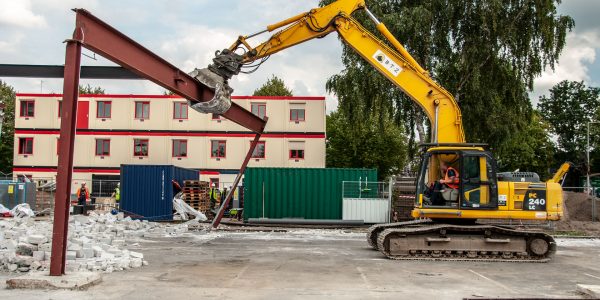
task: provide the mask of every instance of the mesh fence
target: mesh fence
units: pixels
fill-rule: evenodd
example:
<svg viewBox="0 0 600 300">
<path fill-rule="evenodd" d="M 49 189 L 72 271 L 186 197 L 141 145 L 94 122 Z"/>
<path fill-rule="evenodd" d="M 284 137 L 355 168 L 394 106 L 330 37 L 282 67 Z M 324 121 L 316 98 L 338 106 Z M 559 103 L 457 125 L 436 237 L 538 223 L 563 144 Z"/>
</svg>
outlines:
<svg viewBox="0 0 600 300">
<path fill-rule="evenodd" d="M 343 198 L 356 198 L 361 199 L 374 198 L 385 199 L 389 198 L 390 192 L 390 182 L 372 182 L 350 181 L 344 181 L 342 188 L 343 188 L 342 195 Z"/>
</svg>

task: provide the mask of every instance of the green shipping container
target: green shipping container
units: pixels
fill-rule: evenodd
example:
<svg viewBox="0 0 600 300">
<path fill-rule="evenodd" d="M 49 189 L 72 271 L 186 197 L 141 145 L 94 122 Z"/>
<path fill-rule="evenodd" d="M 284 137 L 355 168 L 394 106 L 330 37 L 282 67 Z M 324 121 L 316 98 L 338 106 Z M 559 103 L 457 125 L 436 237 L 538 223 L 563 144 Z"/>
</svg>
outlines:
<svg viewBox="0 0 600 300">
<path fill-rule="evenodd" d="M 342 220 L 342 181 L 377 181 L 377 169 L 309 168 L 248 168 L 245 173 L 244 184 L 244 219 L 253 218 L 268 218 L 273 219 L 286 218 Z"/>
</svg>

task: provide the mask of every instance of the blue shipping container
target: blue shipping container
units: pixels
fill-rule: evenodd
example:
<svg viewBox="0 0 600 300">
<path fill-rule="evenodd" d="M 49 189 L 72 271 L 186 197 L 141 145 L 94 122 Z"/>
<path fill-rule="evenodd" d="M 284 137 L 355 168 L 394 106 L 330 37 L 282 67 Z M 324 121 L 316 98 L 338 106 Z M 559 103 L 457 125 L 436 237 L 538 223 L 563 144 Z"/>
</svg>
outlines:
<svg viewBox="0 0 600 300">
<path fill-rule="evenodd" d="M 169 165 L 121 165 L 120 174 L 121 196 L 120 207 L 126 214 L 138 219 L 142 219 L 154 221 L 165 221 L 173 219 L 173 205 L 172 201 L 174 196 L 172 180 L 176 180 L 182 187 L 184 180 L 199 180 L 199 172 L 195 170 L 186 169 Z"/>
<path fill-rule="evenodd" d="M 0 180 L 0 203 L 8 209 L 13 209 L 17 204 L 27 203 L 33 211 L 36 209 L 36 184 L 32 182 L 27 183 L 23 182 L 19 182 L 4 180 Z"/>
</svg>

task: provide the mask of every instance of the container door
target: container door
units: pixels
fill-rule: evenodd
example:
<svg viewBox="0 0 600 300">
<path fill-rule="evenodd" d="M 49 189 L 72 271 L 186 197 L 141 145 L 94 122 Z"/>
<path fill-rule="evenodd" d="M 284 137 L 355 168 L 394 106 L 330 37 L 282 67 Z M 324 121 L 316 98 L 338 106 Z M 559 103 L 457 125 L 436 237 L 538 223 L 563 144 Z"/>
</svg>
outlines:
<svg viewBox="0 0 600 300">
<path fill-rule="evenodd" d="M 77 119 L 76 128 L 79 129 L 88 129 L 89 127 L 89 101 L 78 101 Z"/>
</svg>

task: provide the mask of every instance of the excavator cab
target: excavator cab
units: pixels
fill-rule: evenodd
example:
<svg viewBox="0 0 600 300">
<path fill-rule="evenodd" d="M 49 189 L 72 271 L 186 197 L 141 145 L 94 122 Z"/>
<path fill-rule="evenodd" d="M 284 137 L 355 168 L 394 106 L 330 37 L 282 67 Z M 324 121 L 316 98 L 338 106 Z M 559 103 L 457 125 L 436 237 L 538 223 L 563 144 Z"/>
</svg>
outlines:
<svg viewBox="0 0 600 300">
<path fill-rule="evenodd" d="M 498 209 L 498 186 L 496 178 L 496 164 L 491 154 L 479 148 L 462 148 L 440 147 L 430 149 L 423 154 L 421 166 L 417 184 L 416 206 L 421 208 L 458 209 Z"/>
</svg>

